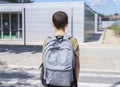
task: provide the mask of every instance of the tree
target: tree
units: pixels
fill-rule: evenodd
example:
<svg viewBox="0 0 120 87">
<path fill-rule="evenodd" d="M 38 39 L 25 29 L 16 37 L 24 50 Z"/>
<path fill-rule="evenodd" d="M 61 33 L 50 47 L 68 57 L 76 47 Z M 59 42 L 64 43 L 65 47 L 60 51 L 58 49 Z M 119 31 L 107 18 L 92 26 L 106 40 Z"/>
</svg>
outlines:
<svg viewBox="0 0 120 87">
<path fill-rule="evenodd" d="M 110 20 L 109 16 L 105 16 L 101 18 L 103 19 L 101 20 L 105 21 L 109 21 Z"/>
<path fill-rule="evenodd" d="M 103 14 L 99 14 L 101 17 L 103 22 L 104 21 L 109 21 L 110 20 L 109 16 Z"/>
<path fill-rule="evenodd" d="M 116 13 L 113 15 L 117 16 L 120 14 Z"/>
</svg>

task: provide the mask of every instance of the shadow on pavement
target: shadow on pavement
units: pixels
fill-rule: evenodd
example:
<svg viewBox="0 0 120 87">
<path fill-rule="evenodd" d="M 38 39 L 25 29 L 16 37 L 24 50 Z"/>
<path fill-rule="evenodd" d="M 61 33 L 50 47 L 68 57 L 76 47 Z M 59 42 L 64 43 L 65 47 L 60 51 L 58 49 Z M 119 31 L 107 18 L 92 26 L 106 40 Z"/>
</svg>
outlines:
<svg viewBox="0 0 120 87">
<path fill-rule="evenodd" d="M 31 82 L 27 82 L 27 80 L 31 80 L 34 81 L 37 77 L 38 79 L 40 78 L 34 75 L 35 74 L 30 74 L 25 71 L 26 70 L 18 69 L 13 68 L 15 69 L 5 69 L 4 67 L 4 69 L 0 71 L 0 87 L 39 87 L 34 85 L 37 85 L 35 84 L 32 86 Z"/>
<path fill-rule="evenodd" d="M 120 85 L 120 81 L 116 83 L 109 87 L 117 87 L 115 86 Z"/>
<path fill-rule="evenodd" d="M 33 54 L 42 52 L 42 46 L 31 46 L 30 44 L 30 46 L 16 45 L 0 45 L 0 52 L 6 52 L 19 54 L 20 53 L 27 52 L 31 52 Z"/>
<path fill-rule="evenodd" d="M 7 69 L 3 68 L 5 70 L 0 70 L 3 72 L 0 72 L 0 78 L 4 78 L 15 79 L 26 79 L 30 78 L 29 79 L 34 77 L 30 75 L 28 75 L 30 74 L 26 72 L 21 69 L 17 70 L 19 69 L 15 69 L 11 70 L 10 69 L 6 70 Z M 13 72 L 13 70 L 14 70 L 14 71 Z"/>
<path fill-rule="evenodd" d="M 91 37 L 87 38 L 88 39 L 84 42 L 90 42 L 99 41 L 100 38 L 102 34 L 100 33 L 96 34 L 93 34 Z"/>
</svg>

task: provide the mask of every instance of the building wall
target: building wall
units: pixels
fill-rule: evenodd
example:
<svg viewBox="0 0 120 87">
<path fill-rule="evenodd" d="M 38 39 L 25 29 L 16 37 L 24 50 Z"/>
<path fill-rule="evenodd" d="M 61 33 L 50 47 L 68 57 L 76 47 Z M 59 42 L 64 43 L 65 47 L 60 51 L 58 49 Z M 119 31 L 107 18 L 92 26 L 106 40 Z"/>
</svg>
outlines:
<svg viewBox="0 0 120 87">
<path fill-rule="evenodd" d="M 73 10 L 73 35 L 77 38 L 79 42 L 83 43 L 84 41 L 84 2 L 82 5 L 78 7 L 74 7 Z"/>
<path fill-rule="evenodd" d="M 70 18 L 71 14 L 71 9 L 69 8 L 64 8 L 66 9 L 62 8 L 49 8 L 41 7 L 39 8 L 26 8 L 26 24 L 27 22 L 26 27 L 26 40 L 28 44 L 34 42 L 42 42 L 44 38 L 54 34 L 54 28 L 52 26 L 52 17 L 53 13 L 60 10 L 61 12 L 61 10 L 66 12 Z M 69 24 L 66 30 L 67 34 L 71 35 L 71 24 Z M 71 23 L 71 21 L 69 18 L 69 23 Z M 29 15 L 30 14 L 32 15 Z"/>
</svg>

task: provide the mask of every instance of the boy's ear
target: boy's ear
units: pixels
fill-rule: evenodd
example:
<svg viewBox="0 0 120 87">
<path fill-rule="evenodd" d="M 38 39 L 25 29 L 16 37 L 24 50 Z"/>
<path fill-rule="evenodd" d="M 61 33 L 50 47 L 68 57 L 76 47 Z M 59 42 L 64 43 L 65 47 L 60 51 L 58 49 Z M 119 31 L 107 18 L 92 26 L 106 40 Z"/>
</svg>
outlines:
<svg viewBox="0 0 120 87">
<path fill-rule="evenodd" d="M 68 25 L 68 22 L 65 26 L 65 29 Z"/>
<path fill-rule="evenodd" d="M 52 21 L 51 25 L 54 27 L 55 27 L 54 23 Z"/>
</svg>

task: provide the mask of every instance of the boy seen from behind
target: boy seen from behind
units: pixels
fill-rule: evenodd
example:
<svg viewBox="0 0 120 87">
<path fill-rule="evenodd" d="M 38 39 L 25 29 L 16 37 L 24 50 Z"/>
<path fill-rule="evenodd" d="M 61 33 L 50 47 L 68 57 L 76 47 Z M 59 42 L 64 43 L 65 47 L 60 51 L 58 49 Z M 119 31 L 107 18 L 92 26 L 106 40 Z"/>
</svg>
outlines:
<svg viewBox="0 0 120 87">
<path fill-rule="evenodd" d="M 79 52 L 79 45 L 76 38 L 72 36 L 67 35 L 65 32 L 66 28 L 68 25 L 68 16 L 65 12 L 61 11 L 58 11 L 54 13 L 52 17 L 52 25 L 55 30 L 55 34 L 51 36 L 44 40 L 43 47 L 43 59 L 42 59 L 44 70 L 44 76 L 43 74 L 44 84 L 42 84 L 46 87 L 77 87 L 77 84 L 79 76 L 80 67 Z"/>
</svg>

